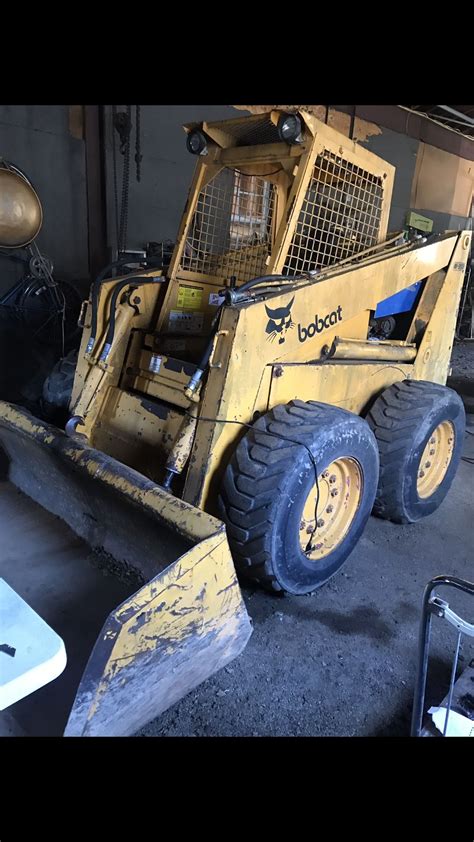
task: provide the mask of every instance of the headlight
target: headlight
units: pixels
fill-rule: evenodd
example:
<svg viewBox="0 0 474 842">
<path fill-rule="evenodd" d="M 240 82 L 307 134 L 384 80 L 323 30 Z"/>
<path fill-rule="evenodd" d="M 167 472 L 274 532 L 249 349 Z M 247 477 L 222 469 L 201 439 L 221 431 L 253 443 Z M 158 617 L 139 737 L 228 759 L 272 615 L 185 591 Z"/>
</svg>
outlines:
<svg viewBox="0 0 474 842">
<path fill-rule="evenodd" d="M 291 144 L 295 144 L 301 142 L 302 138 L 302 122 L 300 117 L 296 114 L 282 114 L 279 119 L 277 127 L 280 139 L 285 142 Z"/>
<path fill-rule="evenodd" d="M 195 155 L 203 154 L 207 149 L 207 141 L 205 136 L 203 132 L 197 129 L 195 129 L 187 135 L 186 142 L 187 148 L 189 152 Z"/>
</svg>

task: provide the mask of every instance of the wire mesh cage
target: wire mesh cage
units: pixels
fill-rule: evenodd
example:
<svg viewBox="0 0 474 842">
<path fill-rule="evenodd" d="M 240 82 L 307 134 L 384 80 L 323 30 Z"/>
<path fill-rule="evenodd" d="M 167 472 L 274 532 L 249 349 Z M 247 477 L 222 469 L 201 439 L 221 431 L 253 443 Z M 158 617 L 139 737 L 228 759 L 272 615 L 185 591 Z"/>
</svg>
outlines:
<svg viewBox="0 0 474 842">
<path fill-rule="evenodd" d="M 235 276 L 238 281 L 244 281 L 263 273 L 271 250 L 273 234 L 273 214 L 275 202 L 275 189 L 271 183 L 260 177 L 245 174 L 233 169 L 223 169 L 208 183 L 200 193 L 181 259 L 181 268 L 189 271 L 222 277 Z"/>
<path fill-rule="evenodd" d="M 289 275 L 327 266 L 378 243 L 380 234 L 383 200 L 383 179 L 325 149 L 316 159 L 314 170 L 303 203 L 282 272 Z"/>
</svg>

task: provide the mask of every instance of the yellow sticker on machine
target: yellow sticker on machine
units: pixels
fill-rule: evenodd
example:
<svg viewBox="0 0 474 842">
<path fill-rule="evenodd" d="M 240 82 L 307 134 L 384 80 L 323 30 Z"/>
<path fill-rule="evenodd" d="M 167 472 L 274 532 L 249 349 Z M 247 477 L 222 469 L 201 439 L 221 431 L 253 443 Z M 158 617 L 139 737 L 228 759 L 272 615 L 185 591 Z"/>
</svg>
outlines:
<svg viewBox="0 0 474 842">
<path fill-rule="evenodd" d="M 197 310 L 201 309 L 204 289 L 200 287 L 188 285 L 179 285 L 178 290 L 177 302 L 176 307 L 189 310 Z"/>
</svg>

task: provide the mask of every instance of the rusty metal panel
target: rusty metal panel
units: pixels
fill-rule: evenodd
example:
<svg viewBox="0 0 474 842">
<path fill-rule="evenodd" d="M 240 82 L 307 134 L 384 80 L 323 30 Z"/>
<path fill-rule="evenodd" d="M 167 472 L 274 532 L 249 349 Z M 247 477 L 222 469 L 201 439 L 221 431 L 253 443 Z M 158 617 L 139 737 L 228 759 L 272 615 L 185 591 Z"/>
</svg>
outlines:
<svg viewBox="0 0 474 842">
<path fill-rule="evenodd" d="M 316 365 L 305 364 L 273 366 L 269 406 L 287 403 L 291 400 L 298 399 L 306 401 L 316 400 L 335 405 L 361 415 L 371 400 L 395 382 L 410 378 L 413 372 L 413 365 L 387 362 L 349 363 L 342 361 Z"/>
</svg>

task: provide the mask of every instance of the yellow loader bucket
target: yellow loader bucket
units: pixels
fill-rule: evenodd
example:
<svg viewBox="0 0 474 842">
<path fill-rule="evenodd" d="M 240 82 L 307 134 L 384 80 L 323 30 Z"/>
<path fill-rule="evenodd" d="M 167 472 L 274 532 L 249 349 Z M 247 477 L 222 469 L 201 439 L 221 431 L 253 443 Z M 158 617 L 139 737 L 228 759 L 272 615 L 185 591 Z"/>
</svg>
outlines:
<svg viewBox="0 0 474 842">
<path fill-rule="evenodd" d="M 131 735 L 241 653 L 251 635 L 251 624 L 239 589 L 223 523 L 200 510 L 176 498 L 139 473 L 13 405 L 0 401 L 0 444 L 5 456 L 0 487 L 0 529 L 4 538 L 0 552 L 0 574 L 65 640 L 68 662 L 64 676 L 9 709 L 25 733 L 58 733 L 56 725 L 44 725 L 51 711 L 58 709 L 59 732 L 67 736 Z M 72 593 L 65 580 L 79 576 L 74 562 L 56 570 L 53 559 L 63 557 L 57 550 L 44 559 L 47 571 L 42 578 L 40 563 L 27 564 L 18 543 L 18 532 L 10 535 L 18 509 L 22 507 L 18 529 L 28 529 L 28 506 L 35 508 L 35 519 L 42 510 L 11 488 L 12 484 L 54 515 L 65 521 L 73 531 L 122 572 L 131 570 L 135 585 L 117 607 L 110 606 L 110 580 L 93 564 Z M 102 618 L 94 618 L 97 628 L 92 637 L 86 621 L 100 601 L 107 606 Z M 80 651 L 83 640 L 95 641 L 86 653 Z M 68 675 L 80 679 L 72 688 Z M 66 715 L 61 694 L 68 696 Z M 59 604 L 66 593 L 64 608 Z M 72 661 L 77 653 L 79 666 Z M 144 583 L 136 590 L 136 581 Z"/>
</svg>

